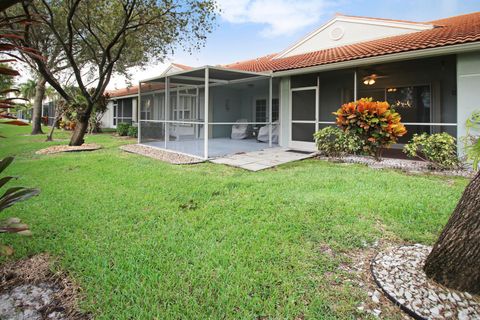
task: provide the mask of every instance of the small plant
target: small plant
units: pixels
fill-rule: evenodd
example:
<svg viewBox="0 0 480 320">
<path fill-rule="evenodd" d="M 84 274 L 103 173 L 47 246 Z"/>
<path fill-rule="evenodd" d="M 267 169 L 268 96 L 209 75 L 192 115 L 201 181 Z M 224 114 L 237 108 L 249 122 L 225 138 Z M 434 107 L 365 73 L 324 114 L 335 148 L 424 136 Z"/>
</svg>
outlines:
<svg viewBox="0 0 480 320">
<path fill-rule="evenodd" d="M 13 187 L 6 190 L 6 191 L 0 198 L 0 212 L 17 203 L 39 194 L 39 190 L 30 188 L 20 187 Z M 23 235 L 31 235 L 28 225 L 21 223 L 20 218 L 8 218 L 0 222 L 0 233 L 15 233 Z M 0 173 L 4 171 L 13 161 L 14 157 L 7 157 L 0 161 Z M 13 254 L 13 250 L 11 247 L 0 244 L 0 254 L 5 255 L 9 255 Z M 10 176 L 6 176 L 1 178 L 0 179 L 0 189 L 11 180 L 16 178 Z"/>
<path fill-rule="evenodd" d="M 328 157 L 338 157 L 342 156 L 346 154 L 352 154 L 356 152 L 362 148 L 362 143 L 357 136 L 349 134 L 345 132 L 338 128 L 329 126 L 316 132 L 314 136 L 316 143 L 317 149 L 321 152 Z"/>
<path fill-rule="evenodd" d="M 120 136 L 127 136 L 129 132 L 129 127 L 130 129 L 131 125 L 127 123 L 118 123 L 117 126 L 117 134 Z"/>
<path fill-rule="evenodd" d="M 128 130 L 128 136 L 133 138 L 137 138 L 138 134 L 138 127 L 136 126 L 130 126 Z"/>
<path fill-rule="evenodd" d="M 468 118 L 465 125 L 466 127 L 466 135 L 463 139 L 466 156 L 467 160 L 471 161 L 473 166 L 474 170 L 478 170 L 480 162 L 480 111 L 476 111 Z M 472 132 L 475 130 L 476 134 Z"/>
<path fill-rule="evenodd" d="M 404 125 L 400 122 L 401 116 L 386 102 L 379 102 L 372 101 L 372 98 L 363 98 L 359 100 L 345 104 L 335 112 L 337 125 L 347 133 L 357 136 L 363 143 L 363 151 L 379 159 L 384 148 L 388 147 L 397 142 L 399 137 L 403 136 L 407 131 Z"/>
<path fill-rule="evenodd" d="M 459 162 L 456 151 L 456 139 L 447 133 L 441 133 L 431 134 L 424 133 L 420 134 L 415 134 L 408 144 L 405 145 L 403 151 L 408 157 L 418 157 L 429 162 L 432 168 L 444 170 L 454 168 L 458 166 Z"/>
</svg>

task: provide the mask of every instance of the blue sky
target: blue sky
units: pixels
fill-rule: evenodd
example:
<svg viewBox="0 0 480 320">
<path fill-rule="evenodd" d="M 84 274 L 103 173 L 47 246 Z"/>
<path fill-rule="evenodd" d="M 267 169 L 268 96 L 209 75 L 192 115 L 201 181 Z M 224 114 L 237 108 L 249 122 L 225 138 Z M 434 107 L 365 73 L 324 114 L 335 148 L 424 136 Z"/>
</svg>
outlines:
<svg viewBox="0 0 480 320">
<path fill-rule="evenodd" d="M 193 66 L 223 64 L 257 57 L 271 53 L 279 52 L 332 18 L 337 13 L 374 17 L 408 20 L 422 22 L 476 11 L 480 11 L 480 0 L 330 0 L 216 0 L 223 11 L 219 17 L 215 31 L 209 35 L 205 47 L 192 55 L 180 51 L 169 57 L 164 64 L 157 63 L 144 70 L 133 70 L 132 83 L 160 74 L 171 61 Z M 115 76 L 108 88 L 117 88 L 125 86 L 125 78 Z"/>
</svg>

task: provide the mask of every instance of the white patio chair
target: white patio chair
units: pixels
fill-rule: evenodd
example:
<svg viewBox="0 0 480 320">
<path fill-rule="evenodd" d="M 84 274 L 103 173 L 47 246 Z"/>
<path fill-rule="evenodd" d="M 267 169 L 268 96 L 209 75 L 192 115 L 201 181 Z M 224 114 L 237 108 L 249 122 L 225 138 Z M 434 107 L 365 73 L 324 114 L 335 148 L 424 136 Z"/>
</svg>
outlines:
<svg viewBox="0 0 480 320">
<path fill-rule="evenodd" d="M 244 139 L 248 138 L 248 125 L 246 124 L 236 124 L 232 125 L 231 139 L 238 140 Z M 240 119 L 235 122 L 239 123 L 243 123 L 249 121 L 246 119 Z"/>
<path fill-rule="evenodd" d="M 267 125 L 260 128 L 258 134 L 257 140 L 261 142 L 269 142 L 269 132 L 268 125 Z M 278 144 L 279 130 L 279 123 L 280 122 L 276 121 L 272 123 L 272 143 L 277 144 Z"/>
</svg>

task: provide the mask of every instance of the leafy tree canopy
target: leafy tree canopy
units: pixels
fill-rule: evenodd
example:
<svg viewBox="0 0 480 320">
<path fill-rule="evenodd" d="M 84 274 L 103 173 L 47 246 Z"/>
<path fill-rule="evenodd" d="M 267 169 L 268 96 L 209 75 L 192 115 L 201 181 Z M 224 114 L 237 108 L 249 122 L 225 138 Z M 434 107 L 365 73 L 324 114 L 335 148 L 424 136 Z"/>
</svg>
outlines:
<svg viewBox="0 0 480 320">
<path fill-rule="evenodd" d="M 87 105 L 81 112 L 79 122 L 70 144 L 76 145 L 82 143 L 88 119 L 95 103 L 101 98 L 114 72 L 126 74 L 129 67 L 145 65 L 148 61 L 164 59 L 167 54 L 180 47 L 188 51 L 200 48 L 206 40 L 206 35 L 212 31 L 217 11 L 215 0 L 42 0 L 28 1 L 24 0 L 22 7 L 26 15 L 41 22 L 42 26 L 27 25 L 26 30 L 25 45 L 41 50 L 31 36 L 35 32 L 47 32 L 53 36 L 53 46 L 61 48 L 58 55 L 63 58 L 84 98 Z M 46 60 L 33 56 L 40 73 L 57 91 L 67 102 L 72 103 L 75 98 L 65 90 L 64 84 L 53 71 L 54 66 L 49 65 Z"/>
</svg>

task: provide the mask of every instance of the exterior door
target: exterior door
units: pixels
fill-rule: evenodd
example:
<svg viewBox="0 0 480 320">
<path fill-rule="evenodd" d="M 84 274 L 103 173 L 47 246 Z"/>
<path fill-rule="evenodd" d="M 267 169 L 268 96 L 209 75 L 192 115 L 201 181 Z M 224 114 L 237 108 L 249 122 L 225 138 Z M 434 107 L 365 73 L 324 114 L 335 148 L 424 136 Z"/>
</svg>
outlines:
<svg viewBox="0 0 480 320">
<path fill-rule="evenodd" d="M 303 88 L 299 88 L 291 89 L 291 116 L 289 148 L 295 149 L 311 151 L 315 150 L 315 145 L 313 135 L 318 129 L 318 117 L 319 93 L 317 87 L 307 87 Z"/>
</svg>

